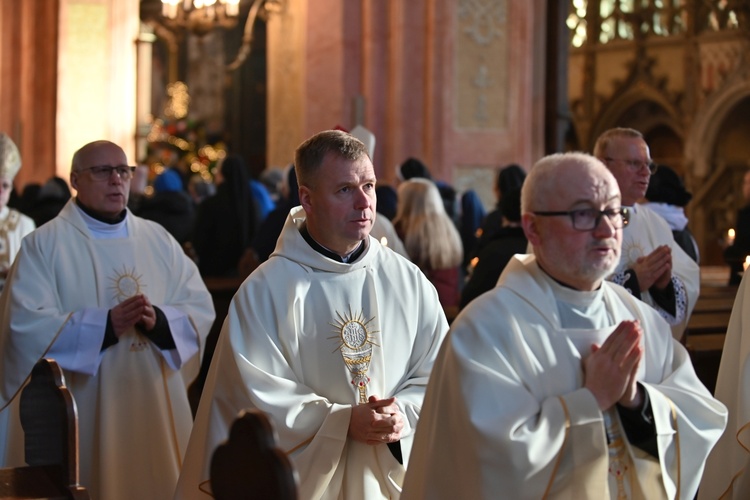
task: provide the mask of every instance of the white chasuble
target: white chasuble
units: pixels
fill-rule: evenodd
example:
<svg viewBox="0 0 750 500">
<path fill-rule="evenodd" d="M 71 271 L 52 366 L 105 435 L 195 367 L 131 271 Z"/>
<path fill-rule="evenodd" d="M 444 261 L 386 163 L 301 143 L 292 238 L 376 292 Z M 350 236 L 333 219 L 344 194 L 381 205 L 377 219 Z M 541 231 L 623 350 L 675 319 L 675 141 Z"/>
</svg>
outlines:
<svg viewBox="0 0 750 500">
<path fill-rule="evenodd" d="M 197 375 L 202 346 L 213 319 L 213 304 L 194 264 L 161 226 L 127 214 L 128 238 L 94 239 L 71 201 L 59 216 L 26 239 L 10 274 L 7 292 L 0 303 L 4 316 L 0 333 L 0 354 L 3 364 L 0 373 L 0 406 L 4 406 L 17 393 L 34 363 L 48 352 L 54 352 L 63 331 L 79 333 L 60 355 L 67 383 L 78 407 L 81 481 L 96 499 L 170 498 L 173 493 L 193 423 L 185 386 Z M 163 351 L 134 329 L 121 335 L 118 342 L 100 353 L 108 309 L 139 292 L 147 296 L 153 305 L 164 310 L 177 348 Z M 23 436 L 12 412 L 17 411 L 17 397 L 3 413 L 11 413 L 9 437 Z M 10 441 L 5 462 L 12 463 L 22 460 L 22 452 Z M 85 331 L 100 332 L 97 343 L 84 346 Z"/>
<path fill-rule="evenodd" d="M 725 432 L 708 458 L 705 472 L 699 491 L 699 500 L 725 499 L 730 500 L 745 500 L 750 498 L 750 279 L 746 271 L 743 277 L 735 299 L 724 344 L 715 391 L 716 398 L 726 405 L 729 410 L 729 421 Z"/>
<path fill-rule="evenodd" d="M 617 409 L 613 407 L 602 413 L 608 452 L 608 472 L 607 477 L 610 498 L 621 500 L 630 499 L 638 499 L 647 500 L 661 490 L 662 479 L 658 460 L 636 447 L 630 445 L 622 425 Z M 575 328 L 566 328 L 562 330 L 574 345 L 582 360 L 590 354 L 592 344 L 602 345 L 608 336 L 614 331 L 615 327 L 593 329 Z M 641 363 L 638 373 L 638 378 L 643 378 L 646 369 Z M 608 310 L 607 323 L 616 323 L 611 319 L 616 316 Z M 644 491 L 652 492 L 651 496 L 645 494 Z M 553 287 L 557 284 L 552 283 Z"/>
<path fill-rule="evenodd" d="M 24 237 L 35 229 L 35 225 L 32 219 L 15 210 L 9 208 L 6 206 L 0 209 L 0 291 L 1 293 L 5 282 L 5 274 L 10 267 L 21 245 L 21 242 Z"/>
<path fill-rule="evenodd" d="M 306 214 L 300 209 L 292 210 L 272 257 L 250 275 L 233 299 L 210 368 L 176 494 L 177 499 L 207 499 L 209 461 L 216 446 L 227 438 L 230 426 L 242 408 L 256 408 L 268 413 L 278 435 L 278 446 L 287 453 L 299 477 L 300 499 L 367 499 L 398 498 L 410 456 L 412 438 L 419 416 L 425 387 L 447 324 L 435 290 L 416 266 L 382 246 L 371 236 L 361 257 L 349 264 L 336 262 L 314 251 L 298 232 Z M 395 396 L 405 422 L 400 443 L 404 466 L 398 463 L 386 444 L 369 445 L 347 438 L 352 406 L 373 395 L 381 399 Z"/>
<path fill-rule="evenodd" d="M 621 258 L 615 275 L 631 268 L 638 258 L 648 255 L 659 246 L 666 245 L 671 249 L 673 283 L 675 287 L 676 317 L 659 308 L 648 291 L 640 292 L 642 300 L 658 310 L 671 326 L 673 336 L 677 339 L 681 339 L 699 295 L 700 289 L 700 268 L 675 241 L 670 228 L 666 221 L 647 206 L 636 204 L 631 210 L 631 216 L 628 225 L 623 229 Z M 618 279 L 618 285 L 625 282 Z M 620 278 L 628 279 L 621 274 Z"/>
<path fill-rule="evenodd" d="M 612 487 L 606 420 L 590 390 L 584 388 L 582 357 L 592 332 L 577 335 L 575 329 L 563 327 L 554 282 L 539 268 L 533 255 L 516 256 L 511 260 L 501 276 L 497 287 L 472 302 L 454 321 L 436 360 L 423 406 L 402 495 L 404 499 L 501 498 L 526 499 L 552 498 L 573 500 L 617 498 L 616 484 Z M 698 379 L 685 349 L 672 338 L 668 326 L 654 309 L 633 298 L 622 287 L 604 281 L 595 300 L 603 301 L 606 307 L 598 308 L 594 300 L 590 311 L 597 311 L 591 328 L 601 330 L 597 344 L 623 320 L 638 320 L 644 332 L 644 353 L 637 377 L 650 399 L 656 431 L 658 464 L 627 443 L 613 454 L 626 452 L 626 467 L 631 467 L 630 489 L 623 490 L 632 497 L 693 499 L 707 454 L 720 435 L 726 422 L 726 408 L 712 397 Z M 621 426 L 609 429 L 612 436 L 624 436 Z"/>
</svg>

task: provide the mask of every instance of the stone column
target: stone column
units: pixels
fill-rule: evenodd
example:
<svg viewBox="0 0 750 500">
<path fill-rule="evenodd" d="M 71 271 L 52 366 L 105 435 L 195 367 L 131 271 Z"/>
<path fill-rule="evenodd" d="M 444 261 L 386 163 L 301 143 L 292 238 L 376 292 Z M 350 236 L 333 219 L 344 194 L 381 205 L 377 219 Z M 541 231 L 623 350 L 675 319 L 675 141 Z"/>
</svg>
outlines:
<svg viewBox="0 0 750 500">
<path fill-rule="evenodd" d="M 17 145 L 21 153 L 23 165 L 15 180 L 16 188 L 20 190 L 29 182 L 42 183 L 55 174 L 55 121 L 56 101 L 59 4 L 58 0 L 0 0 L 0 110 L 0 130 L 8 134 Z"/>
<path fill-rule="evenodd" d="M 268 92 L 267 115 L 267 166 L 285 166 L 293 161 L 294 149 L 306 138 L 305 123 L 308 103 L 305 91 L 305 75 L 307 4 L 307 0 L 288 0 L 285 9 L 269 17 L 267 28 L 267 64 Z"/>
</svg>

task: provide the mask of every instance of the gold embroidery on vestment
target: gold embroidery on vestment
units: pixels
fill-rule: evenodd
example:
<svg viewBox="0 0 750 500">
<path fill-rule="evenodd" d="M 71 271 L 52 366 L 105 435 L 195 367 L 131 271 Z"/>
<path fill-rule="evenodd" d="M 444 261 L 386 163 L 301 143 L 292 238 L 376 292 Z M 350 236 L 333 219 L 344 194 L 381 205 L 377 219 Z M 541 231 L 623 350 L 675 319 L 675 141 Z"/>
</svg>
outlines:
<svg viewBox="0 0 750 500">
<path fill-rule="evenodd" d="M 633 465 L 624 440 L 623 433 L 617 418 L 613 413 L 614 409 L 603 414 L 606 432 L 608 440 L 609 468 L 609 473 L 615 480 L 617 489 L 615 498 L 619 500 L 624 500 L 631 497 L 632 477 Z"/>
<path fill-rule="evenodd" d="M 124 265 L 121 271 L 115 271 L 115 276 L 109 278 L 110 284 L 109 288 L 113 290 L 114 300 L 119 303 L 142 293 L 142 289 L 146 287 L 141 281 L 142 275 L 137 275 L 134 268 L 127 269 Z M 135 338 L 131 343 L 129 351 L 134 352 L 139 352 L 148 349 L 148 341 L 137 333 Z"/>
<path fill-rule="evenodd" d="M 371 360 L 374 343 L 370 340 L 370 336 L 378 331 L 369 332 L 367 325 L 374 320 L 374 316 L 366 321 L 362 310 L 356 317 L 352 312 L 350 306 L 348 313 L 343 315 L 337 311 L 338 319 L 333 323 L 328 323 L 334 328 L 337 335 L 329 338 L 336 339 L 339 343 L 336 349 L 341 352 L 344 363 L 353 377 L 351 383 L 359 391 L 359 404 L 367 403 L 367 386 L 370 380 L 367 374 Z"/>
<path fill-rule="evenodd" d="M 119 303 L 127 299 L 140 294 L 145 286 L 141 282 L 142 276 L 135 273 L 135 269 L 128 269 L 124 267 L 121 271 L 116 271 L 116 276 L 108 278 L 112 283 L 110 286 L 114 293 L 114 300 Z"/>
</svg>

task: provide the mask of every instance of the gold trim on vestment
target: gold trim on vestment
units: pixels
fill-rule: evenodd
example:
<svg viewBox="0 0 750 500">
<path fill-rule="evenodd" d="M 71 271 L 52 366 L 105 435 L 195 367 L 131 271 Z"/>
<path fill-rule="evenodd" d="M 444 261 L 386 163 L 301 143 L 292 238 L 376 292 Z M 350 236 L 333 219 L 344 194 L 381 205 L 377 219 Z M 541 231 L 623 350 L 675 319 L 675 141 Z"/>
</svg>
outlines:
<svg viewBox="0 0 750 500">
<path fill-rule="evenodd" d="M 32 368 L 26 376 L 24 380 L 16 390 L 13 396 L 10 398 L 8 400 L 4 406 L 0 407 L 0 412 L 5 410 L 16 397 L 18 396 L 22 389 L 27 383 L 31 377 L 31 373 L 34 367 L 38 361 L 45 357 L 51 347 L 55 342 L 62 331 L 64 327 L 70 319 L 74 312 L 69 313 L 69 314 L 56 333 L 41 356 L 32 364 Z M 70 384 L 66 381 L 66 386 Z"/>
<path fill-rule="evenodd" d="M 741 433 L 749 428 L 750 428 L 750 422 L 749 422 L 745 424 L 737 431 L 736 435 L 736 439 L 738 443 L 746 452 L 750 453 L 750 449 L 743 444 L 740 440 L 739 438 L 740 434 Z"/>
<path fill-rule="evenodd" d="M 204 486 L 207 485 L 210 487 L 210 479 L 202 481 L 198 485 L 198 490 L 203 493 L 210 496 L 211 498 L 215 498 L 212 492 L 207 490 L 208 489 L 204 489 Z"/>
<path fill-rule="evenodd" d="M 742 467 L 739 471 L 735 473 L 724 492 L 719 496 L 719 499 L 729 498 L 729 494 L 733 489 L 734 483 L 745 471 L 745 467 Z M 741 427 L 737 432 L 735 438 L 737 442 L 746 452 L 750 453 L 750 449 L 741 442 L 739 438 L 741 433 L 746 430 L 750 427 L 750 421 Z"/>
<path fill-rule="evenodd" d="M 308 444 L 313 440 L 315 436 L 313 436 L 300 443 L 299 444 L 288 451 L 284 452 L 288 455 L 290 455 L 302 447 Z"/>
<path fill-rule="evenodd" d="M 681 482 L 681 452 L 679 435 L 679 431 L 676 408 L 674 404 L 671 399 L 667 397 L 668 402 L 670 403 L 671 411 L 675 433 L 675 437 L 674 438 L 676 451 L 677 471 L 677 489 L 676 493 L 675 498 L 680 498 Z"/>
<path fill-rule="evenodd" d="M 0 263 L 6 263 L 9 268 L 12 263 L 10 256 L 10 241 L 9 243 L 10 236 L 16 229 L 20 221 L 20 213 L 14 210 L 9 209 L 8 217 L 4 221 L 0 221 Z"/>
<path fill-rule="evenodd" d="M 179 447 L 179 442 L 175 423 L 175 419 L 168 385 L 166 369 L 165 368 L 165 361 L 160 352 L 159 356 L 161 369 L 167 407 L 169 412 L 172 434 L 177 461 L 181 470 L 182 467 L 182 456 Z"/>
<path fill-rule="evenodd" d="M 559 454 L 551 475 L 550 480 L 544 493 L 542 498 L 547 498 L 550 490 L 552 486 L 562 459 L 565 446 L 567 443 L 571 424 L 569 412 L 566 404 L 563 398 L 558 396 L 560 402 L 565 416 L 565 432 L 563 442 L 560 448 Z"/>
</svg>

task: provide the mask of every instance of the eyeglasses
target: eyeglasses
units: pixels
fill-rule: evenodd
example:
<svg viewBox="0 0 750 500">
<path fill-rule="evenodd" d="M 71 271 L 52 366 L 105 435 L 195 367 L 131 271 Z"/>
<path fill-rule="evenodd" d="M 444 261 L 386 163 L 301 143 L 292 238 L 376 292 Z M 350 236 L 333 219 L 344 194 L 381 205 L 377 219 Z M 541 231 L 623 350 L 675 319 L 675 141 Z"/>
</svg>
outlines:
<svg viewBox="0 0 750 500">
<path fill-rule="evenodd" d="M 97 181 L 106 181 L 110 179 L 113 172 L 116 172 L 120 179 L 124 181 L 129 180 L 132 176 L 136 168 L 135 166 L 119 165 L 117 166 L 94 166 L 81 169 L 77 172 L 84 172 L 86 171 L 90 172 L 92 178 Z"/>
<path fill-rule="evenodd" d="M 645 167 L 649 170 L 650 174 L 652 175 L 658 170 L 658 165 L 654 163 L 650 160 L 649 161 L 645 161 L 629 159 L 619 159 L 607 157 L 603 159 L 607 162 L 618 161 L 624 163 L 633 171 L 638 171 Z"/>
<path fill-rule="evenodd" d="M 573 228 L 579 231 L 590 231 L 598 227 L 602 217 L 606 216 L 615 229 L 619 229 L 628 225 L 630 213 L 627 208 L 621 207 L 611 209 L 599 210 L 591 208 L 571 210 L 569 211 L 536 211 L 531 213 L 540 216 L 569 216 L 572 222 Z"/>
</svg>

